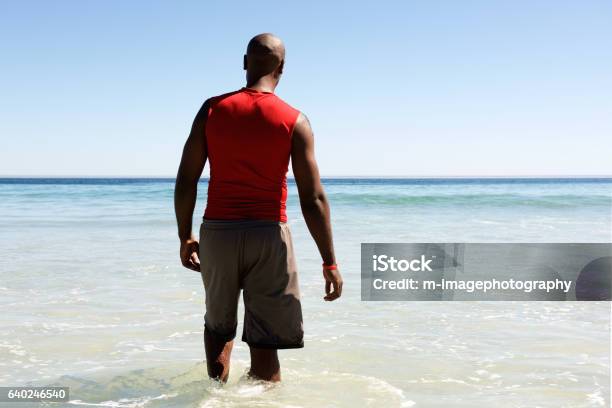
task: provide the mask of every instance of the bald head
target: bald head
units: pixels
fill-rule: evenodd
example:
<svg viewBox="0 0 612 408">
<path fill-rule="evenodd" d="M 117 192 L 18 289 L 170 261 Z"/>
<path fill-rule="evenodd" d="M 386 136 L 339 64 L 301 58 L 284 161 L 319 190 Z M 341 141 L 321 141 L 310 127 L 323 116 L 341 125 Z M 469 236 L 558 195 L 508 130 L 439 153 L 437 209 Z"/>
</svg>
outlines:
<svg viewBox="0 0 612 408">
<path fill-rule="evenodd" d="M 249 41 L 246 54 L 244 57 L 244 68 L 247 72 L 247 82 L 256 81 L 263 77 L 269 76 L 278 82 L 283 68 L 285 56 L 285 48 L 281 39 L 270 33 L 263 33 L 254 37 Z"/>
</svg>

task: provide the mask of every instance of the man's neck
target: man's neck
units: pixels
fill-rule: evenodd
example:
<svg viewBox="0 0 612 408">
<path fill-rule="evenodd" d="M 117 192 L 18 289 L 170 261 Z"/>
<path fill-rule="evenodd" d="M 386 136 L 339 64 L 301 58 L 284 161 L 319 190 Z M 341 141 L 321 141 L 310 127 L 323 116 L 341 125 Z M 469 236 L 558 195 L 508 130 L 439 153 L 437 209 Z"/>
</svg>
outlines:
<svg viewBox="0 0 612 408">
<path fill-rule="evenodd" d="M 255 80 L 251 80 L 247 79 L 246 87 L 257 91 L 264 92 L 269 92 L 273 93 L 277 85 L 277 81 L 271 79 L 269 78 L 263 77 Z"/>
</svg>

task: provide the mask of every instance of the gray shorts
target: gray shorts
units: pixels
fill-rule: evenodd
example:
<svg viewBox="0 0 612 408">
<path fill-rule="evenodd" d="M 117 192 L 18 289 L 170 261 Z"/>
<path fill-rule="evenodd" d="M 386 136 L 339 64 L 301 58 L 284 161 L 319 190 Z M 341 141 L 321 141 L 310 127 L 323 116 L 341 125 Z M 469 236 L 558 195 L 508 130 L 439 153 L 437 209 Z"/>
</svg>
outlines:
<svg viewBox="0 0 612 408">
<path fill-rule="evenodd" d="M 303 324 L 297 271 L 290 231 L 288 225 L 278 222 L 249 220 L 239 221 L 205 220 L 200 227 L 200 255 L 201 269 L 206 295 L 205 331 L 224 341 L 229 341 L 235 337 L 237 324 L 237 309 L 240 292 L 242 289 L 245 311 L 242 340 L 255 348 L 268 348 L 279 349 L 303 347 Z"/>
</svg>

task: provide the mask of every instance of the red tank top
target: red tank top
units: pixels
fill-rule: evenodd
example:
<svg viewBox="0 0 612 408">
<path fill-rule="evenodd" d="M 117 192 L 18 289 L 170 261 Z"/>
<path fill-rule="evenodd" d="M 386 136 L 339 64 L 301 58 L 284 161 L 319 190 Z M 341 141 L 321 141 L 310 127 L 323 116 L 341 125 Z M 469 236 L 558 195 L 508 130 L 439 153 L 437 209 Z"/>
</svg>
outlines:
<svg viewBox="0 0 612 408">
<path fill-rule="evenodd" d="M 300 112 L 289 105 L 272 93 L 243 88 L 241 90 L 211 98 L 206 126 L 206 139 L 210 170 L 207 205 L 204 216 L 206 219 L 235 220 L 244 219 L 267 220 L 286 222 L 287 174 L 290 157 L 292 132 Z"/>
</svg>

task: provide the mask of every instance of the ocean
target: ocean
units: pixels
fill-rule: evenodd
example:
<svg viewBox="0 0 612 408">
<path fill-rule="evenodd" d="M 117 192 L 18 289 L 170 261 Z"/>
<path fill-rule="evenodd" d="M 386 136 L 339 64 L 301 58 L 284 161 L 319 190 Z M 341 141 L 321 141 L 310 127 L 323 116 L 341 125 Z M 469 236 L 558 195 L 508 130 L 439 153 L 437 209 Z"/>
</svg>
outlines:
<svg viewBox="0 0 612 408">
<path fill-rule="evenodd" d="M 206 379 L 203 344 L 204 293 L 200 276 L 180 266 L 173 208 L 173 179 L 52 179 L 0 178 L 0 386 L 57 385 L 70 386 L 70 406 L 161 407 L 610 407 L 610 302 L 361 302 L 360 297 L 360 242 L 612 242 L 612 179 L 324 179 L 331 206 L 337 258 L 345 280 L 343 298 L 331 304 L 323 301 L 324 288 L 319 257 L 301 216 L 295 185 L 289 182 L 288 216 L 298 260 L 306 336 L 304 349 L 280 351 L 283 383 L 272 385 L 245 380 L 249 350 L 243 342 L 236 341 L 229 383 L 222 387 Z M 201 181 L 193 226 L 197 233 L 205 204 L 207 180 Z"/>
</svg>

